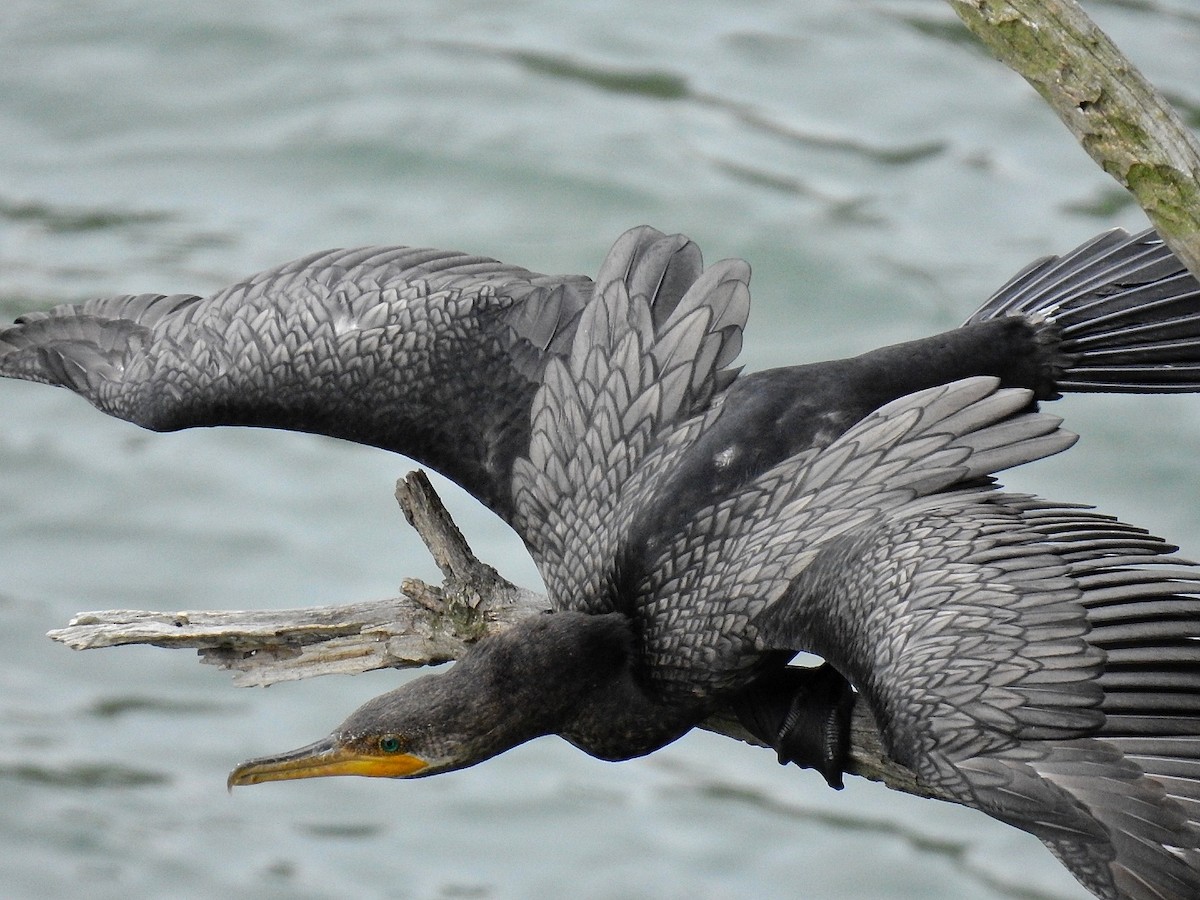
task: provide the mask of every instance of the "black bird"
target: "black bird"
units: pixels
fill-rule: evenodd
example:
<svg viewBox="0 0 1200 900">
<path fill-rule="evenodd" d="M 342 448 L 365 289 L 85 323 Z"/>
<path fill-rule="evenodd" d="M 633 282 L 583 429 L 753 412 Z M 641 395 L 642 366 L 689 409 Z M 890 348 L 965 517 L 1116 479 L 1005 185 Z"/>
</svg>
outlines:
<svg viewBox="0 0 1200 900">
<path fill-rule="evenodd" d="M 958 330 L 847 359 L 743 375 L 733 368 L 749 306 L 748 265 L 731 259 L 705 269 L 695 244 L 642 226 L 618 239 L 593 282 L 583 277 L 549 277 L 475 256 L 401 247 L 325 251 L 254 276 L 210 297 L 146 294 L 108 298 L 26 315 L 0 334 L 0 375 L 67 386 L 104 411 L 157 431 L 233 423 L 321 433 L 401 452 L 452 477 L 517 529 L 542 571 L 553 610 L 478 643 L 445 674 L 426 676 L 364 704 L 326 739 L 291 753 L 243 763 L 229 784 L 335 774 L 418 776 L 466 767 L 541 734 L 559 734 L 595 757 L 617 760 L 654 752 L 720 709 L 731 709 L 784 760 L 815 766 L 840 785 L 850 707 L 858 698 L 876 714 L 889 753 L 939 793 L 1037 835 L 1100 898 L 1198 898 L 1200 885 L 1200 571 L 1159 538 L 1083 507 L 1004 492 L 992 474 L 1065 449 L 1075 440 L 1037 406 L 1064 391 L 1200 391 L 1200 287 L 1153 233 L 1107 232 L 1064 256 L 1038 261 L 1009 282 Z M 817 669 L 787 665 L 803 649 L 827 660 Z"/>
</svg>

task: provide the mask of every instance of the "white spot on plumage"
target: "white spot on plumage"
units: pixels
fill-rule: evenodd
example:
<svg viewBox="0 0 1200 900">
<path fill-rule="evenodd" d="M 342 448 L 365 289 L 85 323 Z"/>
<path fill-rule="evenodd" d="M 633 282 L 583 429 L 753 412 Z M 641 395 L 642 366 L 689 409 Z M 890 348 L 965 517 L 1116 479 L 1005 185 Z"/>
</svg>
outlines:
<svg viewBox="0 0 1200 900">
<path fill-rule="evenodd" d="M 714 454 L 714 467 L 718 470 L 726 469 L 734 463 L 740 454 L 738 448 L 733 444 Z"/>
</svg>

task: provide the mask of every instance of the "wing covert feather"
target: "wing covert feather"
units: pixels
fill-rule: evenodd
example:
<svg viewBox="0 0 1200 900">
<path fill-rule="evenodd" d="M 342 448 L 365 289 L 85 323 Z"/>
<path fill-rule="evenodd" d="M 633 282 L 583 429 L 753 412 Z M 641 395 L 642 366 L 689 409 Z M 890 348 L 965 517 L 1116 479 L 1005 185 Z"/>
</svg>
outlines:
<svg viewBox="0 0 1200 900">
<path fill-rule="evenodd" d="M 638 500 L 629 498 L 630 483 L 643 484 L 649 466 L 659 470 L 687 446 L 678 436 L 689 421 L 691 437 L 731 376 L 725 366 L 735 357 L 749 304 L 748 267 L 741 261 L 722 261 L 702 272 L 699 252 L 690 241 L 643 227 L 620 237 L 602 266 L 591 301 L 581 314 L 569 354 L 550 361 L 534 401 L 529 452 L 514 466 L 514 493 L 520 524 L 556 607 L 606 612 L 614 602 L 614 562 Z"/>
<path fill-rule="evenodd" d="M 691 684 L 709 679 L 715 691 L 741 676 L 743 666 L 756 662 L 750 622 L 784 595 L 790 585 L 829 542 L 884 515 L 904 509 L 957 502 L 944 491 L 985 478 L 994 471 L 1060 451 L 1074 442 L 1075 436 L 1060 430 L 1058 418 L 1025 410 L 1031 397 L 1027 391 L 1000 389 L 996 379 L 980 377 L 915 393 L 878 409 L 825 448 L 804 452 L 763 473 L 737 492 L 698 512 L 677 534 L 663 541 L 645 565 L 637 593 L 648 629 L 646 640 L 656 679 Z M 710 638 L 720 645 L 717 649 L 704 646 Z"/>
</svg>

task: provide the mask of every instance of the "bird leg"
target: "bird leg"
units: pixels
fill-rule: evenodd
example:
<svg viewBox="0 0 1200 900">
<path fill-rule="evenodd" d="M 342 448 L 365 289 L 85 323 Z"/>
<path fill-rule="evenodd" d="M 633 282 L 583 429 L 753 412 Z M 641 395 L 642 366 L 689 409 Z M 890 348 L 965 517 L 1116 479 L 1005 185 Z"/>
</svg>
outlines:
<svg viewBox="0 0 1200 900">
<path fill-rule="evenodd" d="M 818 667 L 780 667 L 763 676 L 733 698 L 731 705 L 743 726 L 757 738 L 776 750 L 780 765 L 791 763 L 816 769 L 833 789 L 842 789 L 850 748 L 850 725 L 856 694 L 844 677 L 827 662 Z"/>
</svg>

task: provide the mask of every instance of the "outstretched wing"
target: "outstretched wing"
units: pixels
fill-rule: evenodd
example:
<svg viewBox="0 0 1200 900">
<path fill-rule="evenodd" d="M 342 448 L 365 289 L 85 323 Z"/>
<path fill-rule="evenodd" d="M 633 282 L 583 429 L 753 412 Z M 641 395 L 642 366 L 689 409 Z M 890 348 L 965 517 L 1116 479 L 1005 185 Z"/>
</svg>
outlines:
<svg viewBox="0 0 1200 900">
<path fill-rule="evenodd" d="M 738 491 L 699 511 L 688 524 L 659 544 L 640 565 L 641 581 L 636 588 L 645 644 L 654 676 L 664 690 L 706 691 L 733 688 L 759 659 L 752 622 L 785 595 L 790 585 L 833 540 L 899 510 L 949 502 L 943 492 L 972 481 L 977 485 L 994 472 L 1057 452 L 1073 444 L 1075 436 L 1058 429 L 1060 419 L 1028 410 L 1030 391 L 999 388 L 998 378 L 977 377 L 911 394 L 878 409 L 825 448 L 809 450 L 762 473 Z M 981 488 L 957 488 L 969 494 Z"/>
<path fill-rule="evenodd" d="M 549 361 L 533 404 L 530 450 L 513 468 L 518 528 L 525 536 L 556 607 L 602 611 L 614 605 L 614 563 L 633 503 L 623 502 L 626 486 L 650 455 L 666 466 L 663 438 L 710 406 L 736 374 L 726 368 L 738 354 L 749 303 L 749 267 L 740 260 L 725 260 L 703 271 L 698 248 L 681 235 L 667 236 L 646 227 L 625 234 L 614 246 L 602 266 L 591 301 L 582 314 L 568 355 Z M 681 453 L 687 442 L 678 441 L 666 445 Z"/>
<path fill-rule="evenodd" d="M 1200 896 L 1200 612 L 1200 570 L 1173 555 L 1174 548 L 1136 528 L 1083 509 L 993 493 L 938 508 L 885 516 L 829 542 L 784 598 L 753 622 L 764 647 L 810 648 L 828 659 L 855 683 L 876 714 L 889 752 L 942 794 L 1038 835 L 1097 897 L 1168 898 Z"/>
<path fill-rule="evenodd" d="M 0 375 L 66 386 L 106 412 L 159 432 L 202 425 L 241 424 L 320 433 L 401 452 L 448 475 L 507 519 L 511 517 L 511 463 L 528 447 L 530 406 L 547 359 L 566 351 L 592 287 L 588 278 L 543 276 L 489 259 L 441 250 L 389 247 L 324 252 L 266 271 L 208 297 L 148 294 L 107 298 L 23 316 L 0 334 Z"/>
</svg>

